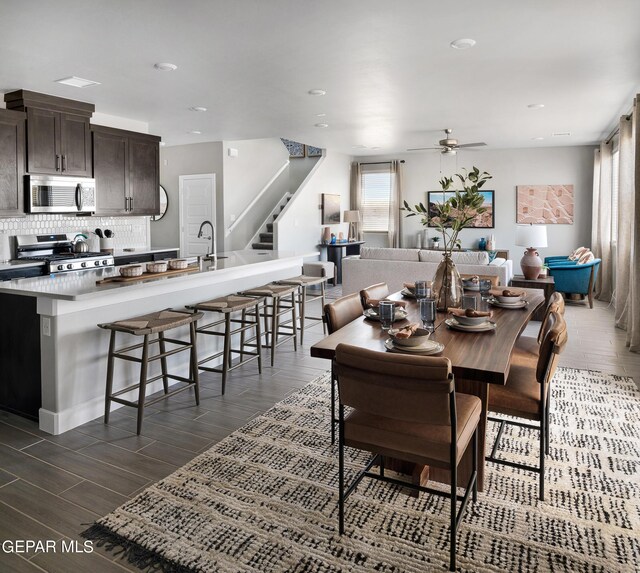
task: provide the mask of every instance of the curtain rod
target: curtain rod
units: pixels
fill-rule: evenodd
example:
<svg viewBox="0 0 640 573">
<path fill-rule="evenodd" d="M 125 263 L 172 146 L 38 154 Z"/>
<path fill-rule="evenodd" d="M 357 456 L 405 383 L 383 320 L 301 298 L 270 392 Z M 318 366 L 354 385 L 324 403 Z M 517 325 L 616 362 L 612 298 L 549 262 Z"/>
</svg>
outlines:
<svg viewBox="0 0 640 573">
<path fill-rule="evenodd" d="M 620 130 L 619 125 L 614 128 L 614 129 L 607 138 L 604 143 L 609 144 L 614 137 L 618 134 Z M 627 121 L 630 120 L 633 116 L 633 112 L 631 112 L 625 116 L 621 116 L 624 117 Z"/>
<path fill-rule="evenodd" d="M 393 162 L 391 161 L 383 161 L 381 162 L 370 162 L 360 163 L 360 165 L 368 165 L 385 164 L 389 164 Z M 405 163 L 405 160 L 400 160 L 400 163 Z"/>
</svg>

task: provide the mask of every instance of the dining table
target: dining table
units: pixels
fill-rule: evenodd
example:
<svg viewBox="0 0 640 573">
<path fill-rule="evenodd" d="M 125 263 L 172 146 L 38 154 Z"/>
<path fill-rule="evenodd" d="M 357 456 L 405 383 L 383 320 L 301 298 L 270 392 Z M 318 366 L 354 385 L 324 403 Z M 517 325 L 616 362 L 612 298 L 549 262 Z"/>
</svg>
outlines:
<svg viewBox="0 0 640 573">
<path fill-rule="evenodd" d="M 488 400 L 491 384 L 507 384 L 514 345 L 535 313 L 545 302 L 543 290 L 523 288 L 525 303 L 521 308 L 492 306 L 476 292 L 479 309 L 485 306 L 492 312 L 491 321 L 495 323 L 495 328 L 487 331 L 463 331 L 452 328 L 446 322 L 452 315 L 438 311 L 431 338 L 445 346 L 437 356 L 449 357 L 454 375 L 456 392 L 471 394 L 480 397 L 482 408 L 478 436 L 478 450 L 480 454 L 478 461 L 478 489 L 483 492 L 485 480 L 485 464 L 484 457 L 486 437 Z M 382 329 L 379 321 L 368 318 L 363 315 L 314 344 L 310 349 L 311 356 L 333 361 L 337 345 L 343 343 L 381 352 L 388 352 L 385 342 L 389 339 L 388 333 Z M 424 484 L 429 480 L 450 484 L 449 471 L 438 468 L 431 468 L 400 462 L 394 469 L 411 475 L 414 482 Z M 421 323 L 419 305 L 414 297 L 406 297 L 406 291 L 399 291 L 389 296 L 389 300 L 403 300 L 406 304 L 407 318 L 393 323 L 394 328 L 413 323 Z M 472 471 L 471 447 L 458 465 L 458 485 L 465 488 Z"/>
</svg>

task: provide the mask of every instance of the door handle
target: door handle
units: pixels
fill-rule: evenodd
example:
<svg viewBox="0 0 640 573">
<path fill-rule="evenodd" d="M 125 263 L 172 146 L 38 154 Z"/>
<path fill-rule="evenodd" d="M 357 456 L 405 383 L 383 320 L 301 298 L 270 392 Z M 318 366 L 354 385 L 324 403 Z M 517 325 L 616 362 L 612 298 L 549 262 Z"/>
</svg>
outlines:
<svg viewBox="0 0 640 573">
<path fill-rule="evenodd" d="M 129 198 L 127 197 L 123 198 L 125 199 L 125 206 L 124 208 L 125 212 L 129 210 L 128 208 L 128 204 Z"/>
<path fill-rule="evenodd" d="M 55 164 L 55 169 L 56 171 L 60 171 L 61 170 L 60 165 L 60 155 L 56 155 Z"/>
<path fill-rule="evenodd" d="M 130 211 L 133 211 L 134 207 L 133 206 L 134 199 L 132 196 L 130 199 Z"/>
<path fill-rule="evenodd" d="M 62 172 L 66 171 L 66 155 L 62 155 Z"/>
</svg>

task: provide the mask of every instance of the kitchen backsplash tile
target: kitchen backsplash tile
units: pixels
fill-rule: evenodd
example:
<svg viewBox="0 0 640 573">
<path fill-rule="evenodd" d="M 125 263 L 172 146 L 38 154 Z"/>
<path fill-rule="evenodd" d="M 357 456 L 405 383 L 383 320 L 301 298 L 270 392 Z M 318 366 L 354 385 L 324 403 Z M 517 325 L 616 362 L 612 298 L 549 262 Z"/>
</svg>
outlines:
<svg viewBox="0 0 640 573">
<path fill-rule="evenodd" d="M 35 214 L 20 218 L 0 218 L 0 233 L 11 235 L 67 233 L 92 233 L 96 228 L 109 229 L 114 233 L 115 249 L 132 248 L 150 248 L 150 242 L 149 217 L 80 217 L 57 214 Z M 95 235 L 87 235 L 91 240 Z"/>
</svg>

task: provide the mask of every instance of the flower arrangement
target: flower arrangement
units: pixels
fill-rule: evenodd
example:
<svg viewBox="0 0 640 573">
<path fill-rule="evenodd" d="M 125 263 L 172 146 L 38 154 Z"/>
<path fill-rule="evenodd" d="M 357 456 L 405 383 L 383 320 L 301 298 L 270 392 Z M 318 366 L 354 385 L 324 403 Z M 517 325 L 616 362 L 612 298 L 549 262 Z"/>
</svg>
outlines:
<svg viewBox="0 0 640 573">
<path fill-rule="evenodd" d="M 409 211 L 407 217 L 420 216 L 422 225 L 426 226 L 430 223 L 435 226 L 442 235 L 444 255 L 449 255 L 453 249 L 460 246 L 461 242 L 458 236 L 461 230 L 469 226 L 476 216 L 485 212 L 486 208 L 482 207 L 484 199 L 479 190 L 492 176 L 487 172 L 480 172 L 478 168 L 474 166 L 470 171 L 465 170 L 450 177 L 443 177 L 439 182 L 443 191 L 450 191 L 456 177 L 462 185 L 462 190 L 454 190 L 454 195 L 442 203 L 430 204 L 428 209 L 423 203 L 416 204 L 412 209 L 405 199 L 402 210 Z"/>
</svg>

